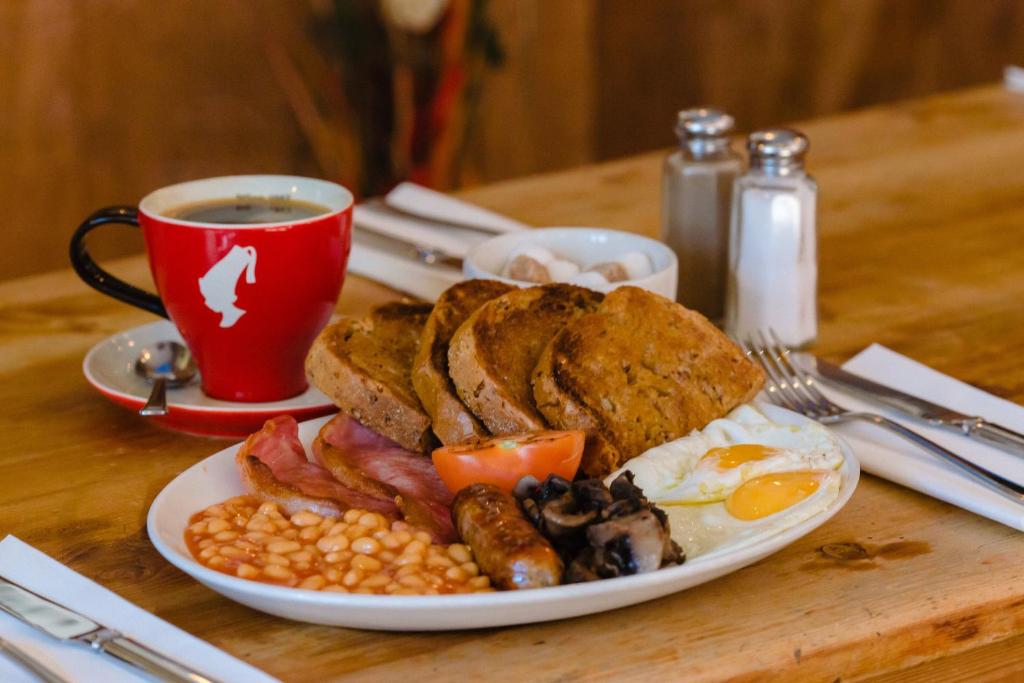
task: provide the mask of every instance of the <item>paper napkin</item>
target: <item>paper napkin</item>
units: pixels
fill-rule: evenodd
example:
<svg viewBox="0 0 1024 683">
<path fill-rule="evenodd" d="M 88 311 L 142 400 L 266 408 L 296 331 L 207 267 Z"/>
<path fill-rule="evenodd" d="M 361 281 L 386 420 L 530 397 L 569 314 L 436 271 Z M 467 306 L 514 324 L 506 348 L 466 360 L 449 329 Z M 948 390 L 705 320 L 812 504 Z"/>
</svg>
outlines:
<svg viewBox="0 0 1024 683">
<path fill-rule="evenodd" d="M 348 267 L 349 271 L 375 281 L 380 282 L 417 298 L 433 302 L 445 290 L 462 279 L 462 272 L 458 269 L 441 266 L 432 266 L 421 263 L 395 250 L 391 245 L 378 239 L 374 234 L 361 229 L 357 226 L 353 232 L 352 248 Z"/>
<path fill-rule="evenodd" d="M 400 210 L 425 216 L 437 221 L 478 226 L 496 234 L 521 230 L 530 226 L 492 211 L 411 182 L 402 182 L 388 193 L 385 200 L 387 205 Z"/>
<path fill-rule="evenodd" d="M 1019 530 L 1024 530 L 1024 506 L 1005 499 L 972 480 L 958 469 L 886 430 L 866 423 L 854 422 L 834 427 L 850 443 L 865 471 L 947 502 Z M 1024 432 L 1024 407 L 994 396 L 944 374 L 876 343 L 842 365 L 847 371 L 967 414 L 980 416 L 1014 430 Z M 1014 455 L 952 431 L 931 426 L 833 388 L 827 381 L 818 385 L 828 396 L 845 408 L 882 414 L 918 432 L 963 457 L 1012 481 L 1024 484 L 1024 457 Z"/>
<path fill-rule="evenodd" d="M 403 183 L 390 192 L 385 202 L 407 211 L 417 211 L 438 222 L 452 221 L 452 226 L 442 226 L 410 216 L 393 214 L 371 204 L 355 206 L 353 213 L 353 244 L 348 268 L 352 272 L 388 285 L 419 298 L 433 302 L 444 290 L 462 279 L 462 271 L 456 268 L 425 264 L 410 256 L 407 248 L 398 247 L 378 236 L 385 235 L 410 244 L 434 248 L 456 258 L 464 258 L 472 248 L 496 235 L 527 228 L 523 224 L 477 206 L 411 183 Z M 483 226 L 483 231 L 458 227 L 459 223 Z"/>
<path fill-rule="evenodd" d="M 0 544 L 0 575 L 42 596 L 63 604 L 88 617 L 223 683 L 237 681 L 273 683 L 276 679 L 152 615 L 9 534 Z M 153 680 L 107 655 L 95 653 L 85 646 L 57 641 L 0 611 L 0 635 L 69 681 L 117 683 L 137 683 Z M 0 653 L 0 681 L 7 683 L 36 683 L 38 679 Z"/>
</svg>

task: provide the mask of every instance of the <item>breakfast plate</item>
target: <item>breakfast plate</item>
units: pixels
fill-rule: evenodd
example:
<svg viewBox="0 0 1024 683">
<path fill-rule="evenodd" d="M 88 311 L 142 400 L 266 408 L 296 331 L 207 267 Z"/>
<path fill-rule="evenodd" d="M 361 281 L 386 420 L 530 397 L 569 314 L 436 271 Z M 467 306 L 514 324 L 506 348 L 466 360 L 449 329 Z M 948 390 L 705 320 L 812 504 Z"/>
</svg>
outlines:
<svg viewBox="0 0 1024 683">
<path fill-rule="evenodd" d="M 168 428 L 193 434 L 230 438 L 241 438 L 259 429 L 267 419 L 280 414 L 290 414 L 298 420 L 305 420 L 335 412 L 336 408 L 326 396 L 314 387 L 308 388 L 304 393 L 286 400 L 262 403 L 246 403 L 217 400 L 204 394 L 197 379 L 182 387 L 168 390 L 168 415 L 148 418 Z M 145 404 L 152 386 L 134 372 L 134 364 L 141 348 L 166 340 L 183 343 L 180 333 L 170 321 L 161 320 L 121 332 L 100 342 L 89 351 L 83 362 L 83 372 L 90 384 L 114 403 L 135 411 Z"/>
<path fill-rule="evenodd" d="M 236 445 L 214 454 L 180 474 L 161 491 L 150 508 L 147 520 L 148 535 L 158 551 L 172 564 L 210 588 L 235 601 L 264 612 L 308 623 L 394 631 L 447 630 L 506 626 L 574 617 L 636 604 L 690 588 L 745 567 L 777 551 L 818 528 L 842 508 L 850 498 L 859 480 L 859 465 L 850 447 L 839 439 L 843 460 L 839 470 L 840 492 L 824 509 L 807 519 L 781 531 L 767 531 L 740 544 L 720 547 L 688 560 L 683 564 L 633 576 L 529 590 L 452 595 L 424 596 L 337 594 L 283 587 L 238 578 L 205 567 L 191 557 L 184 538 L 190 515 L 206 507 L 245 492 L 235 466 Z M 811 422 L 808 418 L 772 405 L 760 404 L 756 407 L 778 423 L 798 429 Z M 299 424 L 299 437 L 307 449 L 328 417 L 324 417 Z"/>
</svg>

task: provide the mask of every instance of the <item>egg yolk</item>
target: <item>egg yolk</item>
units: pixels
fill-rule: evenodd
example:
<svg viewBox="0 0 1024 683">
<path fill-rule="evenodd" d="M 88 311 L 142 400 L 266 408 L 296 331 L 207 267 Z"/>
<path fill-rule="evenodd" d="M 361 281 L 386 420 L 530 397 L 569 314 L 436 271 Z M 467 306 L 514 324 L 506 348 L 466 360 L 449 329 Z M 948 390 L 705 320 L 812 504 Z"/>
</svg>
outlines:
<svg viewBox="0 0 1024 683">
<path fill-rule="evenodd" d="M 747 521 L 759 519 L 778 512 L 798 503 L 812 494 L 818 489 L 825 473 L 818 471 L 792 471 L 763 475 L 749 480 L 734 490 L 725 501 L 726 510 L 735 518 Z"/>
<path fill-rule="evenodd" d="M 716 460 L 718 468 L 725 469 L 735 468 L 747 462 L 762 460 L 774 454 L 778 450 L 759 444 L 741 444 L 725 447 L 719 447 L 711 449 L 700 459 L 705 460 Z"/>
</svg>

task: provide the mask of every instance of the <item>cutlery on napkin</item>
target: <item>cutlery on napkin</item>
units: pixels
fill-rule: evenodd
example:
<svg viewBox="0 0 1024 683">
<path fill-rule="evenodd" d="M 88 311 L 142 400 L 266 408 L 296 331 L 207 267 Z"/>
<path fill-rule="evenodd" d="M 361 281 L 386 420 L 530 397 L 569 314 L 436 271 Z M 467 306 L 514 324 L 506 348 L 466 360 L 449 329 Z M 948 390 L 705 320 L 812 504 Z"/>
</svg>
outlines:
<svg viewBox="0 0 1024 683">
<path fill-rule="evenodd" d="M 1024 505 L 1007 500 L 971 480 L 958 470 L 890 433 L 868 424 L 848 423 L 834 427 L 852 446 L 865 471 L 918 491 L 1024 532 Z M 949 408 L 970 415 L 979 415 L 1017 431 L 1024 431 L 1024 407 L 994 396 L 946 375 L 875 343 L 842 365 L 845 370 L 910 394 L 927 397 Z M 1015 482 L 1024 483 L 1024 458 L 945 428 L 922 424 L 878 403 L 865 400 L 850 392 L 845 392 L 826 382 L 818 382 L 820 390 L 845 408 L 879 413 L 909 427 L 973 462 Z"/>
<path fill-rule="evenodd" d="M 152 615 L 56 561 L 13 536 L 8 536 L 0 542 L 0 575 L 45 598 L 64 605 L 165 655 L 182 662 L 216 680 L 231 681 L 273 682 L 275 679 Z M 111 657 L 99 654 L 84 645 L 58 641 L 5 613 L 0 613 L 0 635 L 34 658 L 44 663 L 57 674 L 70 681 L 140 682 L 152 679 Z M 0 657 L 0 680 L 14 682 L 38 680 L 13 662 Z"/>
<path fill-rule="evenodd" d="M 350 271 L 430 301 L 435 300 L 441 292 L 462 279 L 462 271 L 450 265 L 423 263 L 410 253 L 416 247 L 434 249 L 456 259 L 464 258 L 473 247 L 497 234 L 523 229 L 526 225 L 477 206 L 412 183 L 402 183 L 384 198 L 383 202 L 373 201 L 355 206 L 353 212 L 353 244 L 349 262 Z"/>
<path fill-rule="evenodd" d="M 941 426 L 986 442 L 1024 458 L 1024 435 L 977 415 L 968 415 L 933 402 L 846 371 L 810 354 L 799 353 L 794 355 L 797 362 L 808 366 L 811 372 L 845 392 L 852 392 L 871 403 L 881 403 L 904 416 L 936 426 Z"/>
</svg>

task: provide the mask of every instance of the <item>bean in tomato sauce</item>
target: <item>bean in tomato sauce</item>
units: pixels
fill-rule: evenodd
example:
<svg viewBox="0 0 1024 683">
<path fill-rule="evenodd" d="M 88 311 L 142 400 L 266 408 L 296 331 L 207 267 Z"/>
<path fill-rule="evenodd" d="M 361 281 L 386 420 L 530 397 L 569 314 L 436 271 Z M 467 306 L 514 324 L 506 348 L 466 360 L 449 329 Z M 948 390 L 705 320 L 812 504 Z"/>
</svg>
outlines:
<svg viewBox="0 0 1024 683">
<path fill-rule="evenodd" d="M 197 512 L 190 519 L 184 536 L 190 553 L 204 566 L 229 575 L 276 585 L 328 592 L 387 595 L 427 595 L 494 591 L 489 578 L 481 573 L 468 546 L 461 544 L 442 545 L 433 543 L 429 532 L 366 510 L 349 509 L 341 519 L 326 518 L 310 511 L 304 511 L 288 516 L 273 502 L 262 502 L 251 496 L 239 496 Z"/>
</svg>

